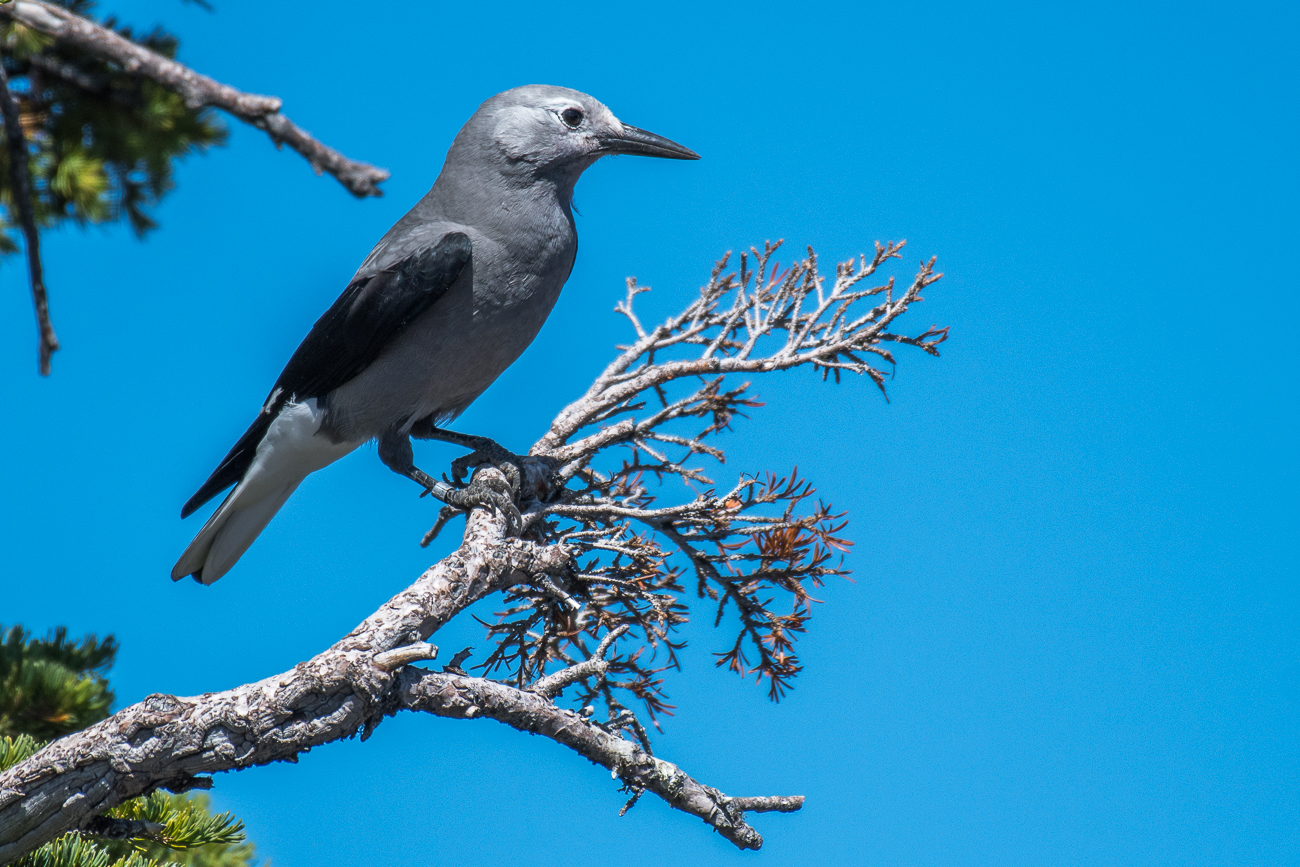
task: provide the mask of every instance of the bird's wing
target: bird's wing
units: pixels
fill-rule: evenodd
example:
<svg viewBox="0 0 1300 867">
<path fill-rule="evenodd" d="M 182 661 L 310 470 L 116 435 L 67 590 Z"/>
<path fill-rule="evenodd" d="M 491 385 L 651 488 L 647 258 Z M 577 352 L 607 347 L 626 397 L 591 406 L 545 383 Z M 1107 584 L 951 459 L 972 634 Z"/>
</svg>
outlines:
<svg viewBox="0 0 1300 867">
<path fill-rule="evenodd" d="M 258 416 L 204 484 L 183 506 L 182 519 L 243 477 L 272 421 L 288 402 L 322 397 L 361 373 L 406 326 L 436 303 L 447 291 L 471 260 L 471 239 L 461 231 L 445 234 L 436 245 L 422 248 L 382 270 L 355 279 L 307 334 L 281 373 Z"/>
</svg>

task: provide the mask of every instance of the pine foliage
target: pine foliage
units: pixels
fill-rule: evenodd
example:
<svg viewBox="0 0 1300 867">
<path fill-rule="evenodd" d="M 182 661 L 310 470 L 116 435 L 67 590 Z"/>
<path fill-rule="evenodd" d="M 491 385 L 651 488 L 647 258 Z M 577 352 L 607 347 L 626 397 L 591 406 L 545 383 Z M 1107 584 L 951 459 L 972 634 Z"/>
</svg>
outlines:
<svg viewBox="0 0 1300 867">
<path fill-rule="evenodd" d="M 107 849 L 88 838 L 75 834 L 69 834 L 43 846 L 14 863 L 11 867 L 167 867 L 167 862 L 154 861 L 134 851 L 124 858 L 115 858 Z"/>
<path fill-rule="evenodd" d="M 0 632 L 0 772 L 35 754 L 47 741 L 107 718 L 114 697 L 105 677 L 119 647 L 113 638 L 88 635 L 77 641 L 69 640 L 65 627 L 55 629 L 42 639 L 35 639 L 19 625 Z M 250 867 L 255 849 L 244 837 L 242 824 L 228 813 L 213 814 L 207 795 L 157 792 L 127 801 L 106 812 L 105 817 L 148 823 L 142 836 L 118 840 L 71 832 L 13 863 L 15 867 Z"/>
<path fill-rule="evenodd" d="M 254 846 L 244 841 L 243 824 L 228 813 L 212 814 L 207 796 L 202 794 L 173 794 L 157 790 L 148 796 L 127 801 L 110 810 L 106 815 L 114 818 L 131 819 L 156 823 L 164 827 L 154 837 L 111 842 L 105 848 L 122 858 L 134 852 L 159 861 L 163 860 L 186 867 L 244 867 L 251 863 Z"/>
<path fill-rule="evenodd" d="M 0 737 L 0 771 L 5 770 L 35 754 L 44 744 L 25 734 L 14 737 Z"/>
<path fill-rule="evenodd" d="M 0 629 L 0 735 L 26 734 L 45 741 L 81 729 L 107 717 L 113 698 L 105 676 L 117 650 L 117 644 L 111 636 L 101 641 L 91 634 L 76 642 L 68 640 L 66 628 L 59 627 L 45 638 L 33 640 L 21 627 L 16 626 L 6 632 Z"/>
<path fill-rule="evenodd" d="M 35 213 L 40 227 L 53 227 L 69 221 L 82 225 L 126 220 L 138 237 L 157 225 L 148 212 L 174 187 L 173 164 L 175 159 L 225 143 L 226 129 L 210 109 L 188 109 L 182 97 L 151 81 L 72 47 L 56 44 L 51 37 L 10 20 L 0 27 L 0 59 L 9 75 L 29 148 Z M 136 37 L 129 28 L 109 19 L 102 24 L 166 57 L 175 57 L 178 39 L 160 28 Z M 0 253 L 17 249 L 12 229 L 15 225 L 6 154 L 0 151 L 0 199 L 8 216 L 0 228 Z M 79 15 L 90 17 L 94 4 L 88 0 L 54 0 Z"/>
</svg>

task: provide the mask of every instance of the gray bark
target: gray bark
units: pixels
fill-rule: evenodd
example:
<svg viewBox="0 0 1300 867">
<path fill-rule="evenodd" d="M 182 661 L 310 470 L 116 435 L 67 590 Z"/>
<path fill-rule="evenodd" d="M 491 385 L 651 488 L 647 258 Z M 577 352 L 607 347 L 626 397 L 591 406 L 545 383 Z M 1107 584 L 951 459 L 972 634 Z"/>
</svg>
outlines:
<svg viewBox="0 0 1300 867">
<path fill-rule="evenodd" d="M 523 731 L 542 734 L 615 771 L 629 788 L 650 790 L 678 809 L 699 816 L 742 848 L 758 848 L 763 841 L 726 796 L 695 781 L 675 766 L 649 756 L 629 741 L 554 705 L 547 697 L 477 678 L 405 668 L 389 669 L 405 655 L 393 651 L 416 644 L 409 658 L 427 658 L 432 649 L 421 643 L 460 611 L 496 591 L 563 571 L 569 566 L 569 551 L 562 545 L 541 545 L 506 536 L 503 516 L 477 509 L 469 515 L 463 544 L 329 649 L 287 672 L 230 690 L 193 697 L 153 695 L 98 724 L 58 740 L 0 776 L 0 863 L 7 863 L 70 830 L 92 827 L 97 816 L 118 803 L 160 788 L 179 790 L 211 786 L 203 775 L 289 760 L 316 746 L 360 734 L 364 740 L 384 716 L 409 708 L 452 718 L 492 717 Z M 748 799 L 759 812 L 770 799 Z"/>
<path fill-rule="evenodd" d="M 698 817 L 741 849 L 760 849 L 763 837 L 744 821 L 744 812 L 795 811 L 803 805 L 804 797 L 770 797 L 731 798 L 716 789 L 699 783 L 674 764 L 656 757 L 629 740 L 598 727 L 575 712 L 557 707 L 547 697 L 488 680 L 408 668 L 403 674 L 397 695 L 400 707 L 457 719 L 490 718 L 523 732 L 544 735 L 611 771 L 633 792 L 650 791 L 674 808 Z"/>
<path fill-rule="evenodd" d="M 939 278 L 930 259 L 898 292 L 892 278 L 874 287 L 862 282 L 901 252 L 902 244 L 877 245 L 873 258 L 837 264 L 833 281 L 823 279 L 814 252 L 778 274 L 773 258 L 779 243 L 740 257 L 739 272 L 726 273 L 726 258 L 685 311 L 648 330 L 633 311 L 635 281 L 621 305 L 637 336 L 582 396 L 563 410 L 522 462 L 524 538 L 508 538 L 504 516 L 477 508 L 468 515 L 463 544 L 330 649 L 278 676 L 227 691 L 188 698 L 157 695 L 53 744 L 0 775 L 0 862 L 8 861 L 69 830 L 83 829 L 114 804 L 160 787 L 180 789 L 212 785 L 206 774 L 295 759 L 310 747 L 370 731 L 387 715 L 413 710 L 458 719 L 487 718 L 552 739 L 611 771 L 631 795 L 625 811 L 646 791 L 707 823 L 740 848 L 759 848 L 763 838 L 745 822 L 745 812 L 798 811 L 802 797 L 729 797 L 651 753 L 647 731 L 617 695 L 636 697 L 654 714 L 660 683 L 641 650 L 677 651 L 669 637 L 687 615 L 667 544 L 679 551 L 697 575 L 697 596 L 739 622 L 737 638 L 720 660 L 737 673 L 767 678 L 775 700 L 803 667 L 792 644 L 811 616 L 810 586 L 848 572 L 829 553 L 844 547 L 842 519 L 794 474 L 745 477 L 721 493 L 703 473 L 697 458 L 723 459 L 711 438 L 758 404 L 746 396 L 747 385 L 723 387 L 725 375 L 761 375 L 806 365 L 837 381 L 841 373 L 865 374 L 883 390 L 884 374 L 871 360 L 894 365 L 890 342 L 937 356 L 948 329 L 932 327 L 915 336 L 889 329 Z M 437 654 L 426 640 L 457 613 L 497 590 L 506 591 L 502 619 L 488 628 L 496 646 L 483 665 L 497 680 L 469 676 L 459 669 L 461 653 L 441 672 L 405 667 Z M 664 506 L 647 478 L 689 480 L 694 499 Z M 578 682 L 580 713 L 560 708 L 553 698 Z M 605 723 L 593 718 L 602 699 L 609 713 Z M 611 464 L 609 449 L 623 449 L 623 460 Z M 455 511 L 447 507 L 434 531 Z"/>
<path fill-rule="evenodd" d="M 488 594 L 563 565 L 564 548 L 546 547 L 504 537 L 502 521 L 487 513 L 475 512 L 468 524 L 464 544 L 328 650 L 284 673 L 231 690 L 194 697 L 154 695 L 85 730 L 55 741 L 31 758 L 0 775 L 0 864 L 12 860 L 65 832 L 83 827 L 93 818 L 123 800 L 160 788 L 189 789 L 199 775 L 288 760 L 315 746 L 366 732 L 381 720 L 385 700 L 397 677 L 373 662 L 377 654 L 423 640 L 460 611 Z"/>
</svg>

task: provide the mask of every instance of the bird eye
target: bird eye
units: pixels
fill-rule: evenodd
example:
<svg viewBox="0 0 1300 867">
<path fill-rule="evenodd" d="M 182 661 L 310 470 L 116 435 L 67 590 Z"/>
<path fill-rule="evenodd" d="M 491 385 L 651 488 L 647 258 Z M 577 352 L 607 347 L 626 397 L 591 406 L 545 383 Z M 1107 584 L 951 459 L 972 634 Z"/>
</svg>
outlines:
<svg viewBox="0 0 1300 867">
<path fill-rule="evenodd" d="M 561 118 L 565 124 L 571 128 L 576 129 L 582 122 L 584 118 L 583 112 L 575 108 L 569 108 L 560 113 Z"/>
</svg>

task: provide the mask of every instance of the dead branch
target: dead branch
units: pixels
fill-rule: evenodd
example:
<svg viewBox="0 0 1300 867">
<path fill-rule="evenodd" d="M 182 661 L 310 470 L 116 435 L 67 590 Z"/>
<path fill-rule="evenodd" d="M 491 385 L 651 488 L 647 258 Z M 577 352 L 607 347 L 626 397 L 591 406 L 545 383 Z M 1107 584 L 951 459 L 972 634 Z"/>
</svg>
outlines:
<svg viewBox="0 0 1300 867">
<path fill-rule="evenodd" d="M 276 97 L 245 93 L 197 72 L 178 62 L 150 50 L 59 6 L 39 0 L 11 0 L 0 6 L 0 14 L 64 43 L 121 66 L 126 71 L 146 77 L 182 96 L 191 110 L 207 106 L 219 108 L 243 121 L 266 131 L 278 148 L 283 142 L 302 155 L 317 173 L 327 172 L 358 197 L 383 195 L 377 185 L 390 177 L 387 171 L 365 163 L 352 160 L 317 140 L 280 113 L 282 102 Z"/>
<path fill-rule="evenodd" d="M 401 675 L 400 708 L 424 711 L 448 718 L 491 718 L 521 731 L 550 738 L 611 771 L 630 792 L 651 791 L 672 807 L 700 818 L 741 849 L 760 849 L 763 838 L 744 821 L 744 812 L 783 808 L 766 806 L 769 802 L 782 801 L 787 812 L 801 808 L 804 797 L 772 798 L 729 798 L 715 789 L 699 783 L 675 765 L 651 755 L 635 743 L 605 729 L 572 711 L 558 708 L 544 696 L 484 679 L 409 669 Z"/>
<path fill-rule="evenodd" d="M 482 713 L 524 730 L 543 734 L 617 771 L 628 786 L 639 786 L 661 795 L 673 806 L 702 817 L 739 846 L 758 849 L 762 840 L 724 796 L 698 783 L 671 764 L 643 756 L 632 743 L 555 707 L 547 697 L 449 673 L 436 674 L 400 667 L 403 660 L 430 658 L 434 649 L 422 641 L 478 599 L 521 582 L 536 581 L 569 568 L 569 549 L 505 537 L 505 520 L 489 510 L 472 511 L 462 545 L 328 650 L 284 673 L 228 691 L 187 698 L 156 694 L 85 730 L 66 736 L 0 775 L 0 863 L 7 863 L 70 830 L 100 827 L 95 817 L 122 801 L 163 787 L 175 791 L 212 785 L 204 775 L 293 760 L 311 747 L 356 735 L 366 738 L 385 716 L 406 708 L 465 719 Z"/>
<path fill-rule="evenodd" d="M 677 663 L 671 634 L 686 617 L 678 599 L 680 570 L 668 566 L 673 550 L 683 556 L 696 578 L 696 595 L 714 605 L 715 625 L 731 610 L 739 625 L 734 641 L 716 656 L 718 665 L 768 681 L 770 697 L 779 700 L 803 667 L 793 647 L 811 615 L 812 591 L 828 577 L 845 574 L 838 557 L 851 543 L 841 535 L 846 523 L 797 473 L 742 475 L 725 494 L 716 490 L 703 462 L 724 463 L 725 455 L 711 440 L 761 404 L 735 375 L 760 375 L 806 367 L 838 382 L 845 372 L 867 376 L 883 394 L 895 361 L 889 344 L 908 345 L 937 356 L 948 329 L 930 328 L 916 336 L 892 330 L 895 323 L 941 275 L 925 261 L 905 289 L 897 292 L 893 276 L 874 285 L 866 281 L 892 259 L 899 258 L 905 242 L 877 245 L 873 257 L 836 264 L 833 277 L 823 276 L 813 249 L 783 270 L 774 259 L 781 242 L 741 254 L 737 270 L 727 271 L 730 254 L 718 262 L 700 294 L 679 313 L 648 329 L 635 311 L 635 298 L 647 290 L 629 279 L 626 296 L 615 308 L 628 319 L 635 337 L 580 398 L 564 409 L 529 453 L 552 462 L 558 479 L 584 483 L 525 513 L 529 527 L 547 527 L 589 560 L 566 591 L 585 606 L 583 623 L 545 603 L 531 588 L 519 587 L 491 631 L 498 643 L 486 664 L 489 671 L 506 670 L 520 683 L 537 678 L 601 628 L 629 625 L 648 652 L 612 656 L 608 670 L 628 674 L 631 680 L 604 680 L 600 690 L 589 689 L 578 700 L 607 699 L 612 713 L 620 707 L 610 692 L 622 685 L 645 704 L 651 715 L 667 709 L 657 673 Z M 663 481 L 677 479 L 691 495 L 685 502 L 661 503 Z M 661 650 L 666 658 L 658 669 L 645 663 Z M 617 464 L 609 460 L 618 449 L 625 455 Z M 788 608 L 774 607 L 782 595 Z"/>
<path fill-rule="evenodd" d="M 560 693 L 567 686 L 590 677 L 604 675 L 608 669 L 608 663 L 605 658 L 608 651 L 615 641 L 629 630 L 629 626 L 625 624 L 607 633 L 590 658 L 540 679 L 529 688 L 530 691 L 547 698 L 552 698 Z"/>
<path fill-rule="evenodd" d="M 3 115 L 9 159 L 10 186 L 19 221 L 24 237 L 30 284 L 38 327 L 39 373 L 44 376 L 49 376 L 51 355 L 60 348 L 54 331 L 49 313 L 47 292 L 43 282 L 43 273 L 39 250 L 39 236 L 33 206 L 27 142 L 22 129 L 18 107 L 9 88 L 9 78 L 0 63 L 0 111 Z"/>
<path fill-rule="evenodd" d="M 183 788 L 212 785 L 206 774 L 294 759 L 311 746 L 359 734 L 364 739 L 384 717 L 409 709 L 459 719 L 486 717 L 554 740 L 610 770 L 629 795 L 624 812 L 646 791 L 703 820 L 741 848 L 758 848 L 763 840 L 745 821 L 745 812 L 797 811 L 802 797 L 728 797 L 653 754 L 647 727 L 624 702 L 639 701 L 654 724 L 675 708 L 665 700 L 664 678 L 685 646 L 675 633 L 689 615 L 682 578 L 693 571 L 696 595 L 719 626 L 727 616 L 736 620 L 735 636 L 717 655 L 717 665 L 767 681 L 770 697 L 778 700 L 804 666 L 793 649 L 811 616 L 814 589 L 830 576 L 844 575 L 845 521 L 797 472 L 743 474 L 721 489 L 705 476 L 705 461 L 720 465 L 726 454 L 712 439 L 761 405 L 735 377 L 808 367 L 829 379 L 850 371 L 868 377 L 881 391 L 895 361 L 889 344 L 907 345 L 936 356 L 947 329 L 903 333 L 893 325 L 940 276 L 924 261 L 906 289 L 896 293 L 893 278 L 865 289 L 863 282 L 903 248 L 893 242 L 823 278 L 813 251 L 783 271 L 773 260 L 779 243 L 740 257 L 739 269 L 728 273 L 726 256 L 686 310 L 647 330 L 632 307 L 643 288 L 630 281 L 621 309 L 636 336 L 579 400 L 565 408 L 523 462 L 523 534 L 508 539 L 505 520 L 492 511 L 471 510 L 461 545 L 332 648 L 283 674 L 229 691 L 190 698 L 155 695 L 84 731 L 64 738 L 0 775 L 0 863 L 89 822 L 116 803 L 160 787 Z M 499 591 L 503 607 L 487 628 L 493 645 L 474 678 L 462 670 L 467 650 L 438 673 L 408 667 L 437 654 L 429 635 L 474 602 Z M 554 701 L 575 683 L 573 711 Z"/>
</svg>

